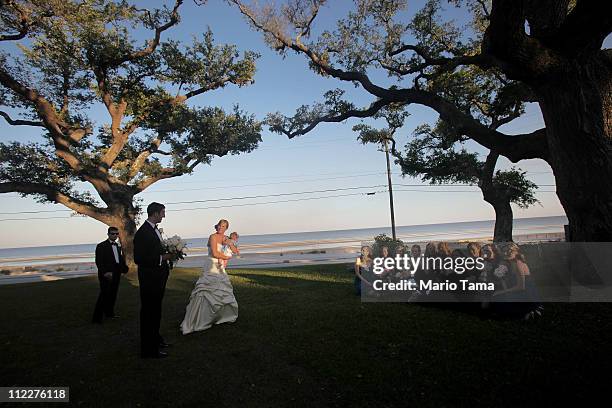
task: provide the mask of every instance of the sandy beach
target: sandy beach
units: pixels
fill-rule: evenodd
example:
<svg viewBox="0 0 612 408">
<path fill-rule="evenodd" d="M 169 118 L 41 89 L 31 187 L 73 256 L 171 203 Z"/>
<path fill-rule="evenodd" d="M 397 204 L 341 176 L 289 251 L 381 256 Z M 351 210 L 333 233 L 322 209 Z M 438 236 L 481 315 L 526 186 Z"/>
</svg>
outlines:
<svg viewBox="0 0 612 408">
<path fill-rule="evenodd" d="M 341 239 L 339 240 L 301 241 L 294 241 L 270 244 L 264 244 L 244 246 L 242 256 L 231 259 L 228 269 L 261 268 L 268 268 L 353 262 L 359 254 L 360 244 L 355 244 L 355 240 Z M 67 262 L 57 262 L 66 256 L 50 256 L 42 258 L 32 258 L 10 259 L 0 261 L 0 285 L 34 282 L 42 282 L 97 275 L 97 270 L 91 255 L 80 255 L 72 257 L 83 261 Z M 514 240 L 519 243 L 534 242 L 557 241 L 563 240 L 563 233 L 543 233 L 516 235 Z M 204 264 L 205 248 L 190 248 L 187 258 L 178 263 L 176 267 L 198 267 Z M 493 237 L 480 236 L 476 237 L 466 237 L 453 241 L 459 244 L 463 244 L 470 241 L 491 242 Z M 311 249 L 295 250 L 285 250 L 298 246 L 307 246 Z M 411 245 L 415 243 L 424 247 L 426 242 L 405 242 Z M 2 266 L 2 261 L 10 261 L 11 266 Z M 372 242 L 363 240 L 364 245 Z M 345 245 L 350 242 L 354 245 Z"/>
</svg>

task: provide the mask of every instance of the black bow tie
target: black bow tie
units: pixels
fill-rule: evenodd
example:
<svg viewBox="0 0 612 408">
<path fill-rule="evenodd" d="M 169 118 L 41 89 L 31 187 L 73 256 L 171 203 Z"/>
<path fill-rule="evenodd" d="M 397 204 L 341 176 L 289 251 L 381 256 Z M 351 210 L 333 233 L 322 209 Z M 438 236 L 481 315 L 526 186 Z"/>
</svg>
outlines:
<svg viewBox="0 0 612 408">
<path fill-rule="evenodd" d="M 115 242 L 110 243 L 114 246 L 118 246 L 119 245 Z"/>
</svg>

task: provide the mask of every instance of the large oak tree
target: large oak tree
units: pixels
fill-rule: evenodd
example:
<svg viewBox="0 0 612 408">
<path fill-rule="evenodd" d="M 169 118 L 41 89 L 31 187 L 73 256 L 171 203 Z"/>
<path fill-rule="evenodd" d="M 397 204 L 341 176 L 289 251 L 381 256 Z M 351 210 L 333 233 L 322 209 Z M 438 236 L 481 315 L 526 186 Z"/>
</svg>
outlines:
<svg viewBox="0 0 612 408">
<path fill-rule="evenodd" d="M 252 52 L 239 53 L 233 45 L 215 45 L 212 34 L 208 32 L 186 45 L 174 40 L 162 40 L 180 21 L 181 0 L 177 0 L 167 8 L 151 10 L 139 9 L 125 1 L 101 0 L 2 0 L 0 4 L 0 39 L 6 46 L 0 55 L 0 114 L 14 129 L 13 135 L 17 140 L 20 127 L 31 127 L 39 130 L 41 141 L 34 143 L 14 142 L 0 144 L 0 193 L 14 192 L 46 202 L 59 203 L 78 213 L 120 228 L 122 242 L 129 257 L 139 209 L 135 197 L 156 182 L 190 173 L 201 163 L 210 163 L 213 157 L 252 151 L 260 141 L 260 123 L 237 107 L 228 113 L 217 107 L 197 107 L 186 103 L 192 98 L 230 84 L 242 86 L 252 83 L 257 55 Z M 149 39 L 142 44 L 133 39 L 132 33 L 146 32 Z M 93 119 L 100 110 L 108 117 L 107 123 L 95 123 Z M 82 183 L 87 183 L 95 189 L 95 194 L 83 193 Z"/>
<path fill-rule="evenodd" d="M 537 185 L 526 178 L 524 172 L 514 167 L 507 170 L 495 170 L 500 155 L 493 151 L 489 152 L 483 162 L 478 153 L 467 151 L 465 144 L 466 138 L 458 138 L 455 130 L 442 121 L 438 121 L 434 127 L 424 124 L 415 129 L 414 136 L 406 145 L 403 153 L 397 149 L 396 133 L 401 129 L 408 115 L 403 106 L 391 105 L 377 112 L 373 117 L 379 119 L 385 119 L 387 127 L 379 129 L 364 123 L 352 127 L 359 133 L 358 140 L 365 144 L 391 145 L 390 151 L 402 172 L 402 176 L 412 176 L 435 185 L 446 183 L 460 183 L 478 186 L 482 193 L 483 199 L 493 207 L 495 214 L 495 220 L 493 238 L 495 242 L 513 242 L 513 212 L 511 203 L 525 209 L 538 202 L 534 195 Z"/>
<path fill-rule="evenodd" d="M 239 8 L 253 26 L 264 33 L 268 44 L 281 53 L 292 50 L 306 57 L 315 73 L 355 84 L 374 97 L 370 106 L 358 108 L 335 92 L 328 93 L 324 103 L 301 107 L 292 118 L 277 113 L 269 118 L 273 130 L 292 137 L 305 134 L 322 122 L 339 122 L 352 117 L 370 117 L 384 107 L 394 103 L 424 105 L 436 111 L 442 121 L 453 127 L 456 132 L 515 162 L 525 159 L 539 158 L 549 163 L 555 175 L 558 196 L 569 219 L 571 239 L 575 241 L 612 241 L 612 104 L 612 50 L 601 48 L 612 29 L 611 3 L 586 0 L 456 0 L 448 2 L 469 12 L 471 22 L 467 28 L 443 17 L 441 0 L 429 0 L 410 20 L 406 19 L 407 0 L 354 0 L 355 7 L 345 18 L 338 20 L 336 29 L 325 31 L 316 37 L 311 35 L 313 25 L 326 0 L 290 0 L 278 8 L 272 6 L 258 7 L 241 0 L 227 0 Z M 461 76 L 467 78 L 496 77 L 500 84 L 491 94 L 492 98 L 503 98 L 508 94 L 514 95 L 509 99 L 538 103 L 546 126 L 531 133 L 513 135 L 505 134 L 483 120 L 478 104 L 465 104 L 454 98 L 454 81 Z M 376 80 L 376 72 L 383 72 L 398 80 L 391 87 Z M 505 124 L 519 116 L 522 110 L 519 104 L 517 114 L 499 116 L 497 120 Z"/>
</svg>

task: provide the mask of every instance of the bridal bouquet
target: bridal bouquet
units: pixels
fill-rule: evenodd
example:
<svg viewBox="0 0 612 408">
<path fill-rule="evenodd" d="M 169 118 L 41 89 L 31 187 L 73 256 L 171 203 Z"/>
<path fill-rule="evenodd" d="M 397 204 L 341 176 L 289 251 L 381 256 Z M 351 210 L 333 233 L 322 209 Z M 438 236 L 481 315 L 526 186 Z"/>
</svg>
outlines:
<svg viewBox="0 0 612 408">
<path fill-rule="evenodd" d="M 494 270 L 493 274 L 496 278 L 501 279 L 502 279 L 507 275 L 508 269 L 505 265 L 500 265 Z"/>
<path fill-rule="evenodd" d="M 507 284 L 505 279 L 508 274 L 508 268 L 504 265 L 500 265 L 494 270 L 493 274 L 501 284 L 503 289 L 507 289 Z"/>
<path fill-rule="evenodd" d="M 184 259 L 186 255 L 185 250 L 187 248 L 187 244 L 182 238 L 177 235 L 172 236 L 172 237 L 164 239 L 163 244 L 166 252 L 173 255 L 176 260 L 180 260 Z M 173 268 L 173 261 L 170 261 L 170 267 Z"/>
</svg>

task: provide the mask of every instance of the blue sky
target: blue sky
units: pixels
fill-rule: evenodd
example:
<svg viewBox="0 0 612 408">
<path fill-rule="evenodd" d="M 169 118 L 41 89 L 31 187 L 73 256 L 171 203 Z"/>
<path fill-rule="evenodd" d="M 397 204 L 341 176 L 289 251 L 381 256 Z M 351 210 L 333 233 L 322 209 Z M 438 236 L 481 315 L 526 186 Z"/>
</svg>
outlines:
<svg viewBox="0 0 612 408">
<path fill-rule="evenodd" d="M 151 201 L 167 202 L 167 217 L 163 223 L 166 232 L 187 237 L 206 236 L 219 218 L 228 218 L 231 229 L 246 234 L 256 234 L 376 227 L 389 225 L 388 197 L 386 193 L 253 205 L 243 204 L 385 190 L 381 187 L 294 196 L 188 204 L 170 204 L 178 202 L 344 188 L 385 185 L 385 155 L 374 146 L 360 145 L 351 129 L 359 121 L 350 120 L 341 124 L 323 124 L 307 135 L 291 140 L 264 130 L 260 148 L 250 154 L 213 159 L 212 165 L 200 166 L 193 175 L 159 182 L 141 195 L 146 204 Z M 267 48 L 260 33 L 252 31 L 237 10 L 218 0 L 211 0 L 206 7 L 197 7 L 187 0 L 182 12 L 182 23 L 163 37 L 189 41 L 192 36 L 211 28 L 217 43 L 233 43 L 243 50 L 251 49 L 261 53 L 254 85 L 241 88 L 231 86 L 194 98 L 193 105 L 230 107 L 236 103 L 261 120 L 269 112 L 278 110 L 290 116 L 298 106 L 321 100 L 321 96 L 327 89 L 342 88 L 356 105 L 367 105 L 373 100 L 366 92 L 335 80 L 323 78 L 309 70 L 305 58 L 291 53 L 284 59 Z M 9 218 L 69 217 L 69 212 L 11 215 L 7 212 L 65 210 L 61 205 L 41 204 L 14 194 L 1 194 L 0 199 L 0 248 L 96 242 L 105 237 L 106 227 L 99 222 L 82 217 L 5 221 Z M 458 187 L 420 188 L 426 192 L 398 191 L 411 189 L 398 184 L 419 184 L 420 180 L 401 178 L 399 166 L 392 165 L 395 194 L 396 225 L 404 225 L 494 219 L 494 211 L 475 188 Z M 532 217 L 564 214 L 553 187 L 554 181 L 549 165 L 540 160 L 527 160 L 519 164 L 531 180 L 542 186 L 537 196 L 542 203 L 526 210 L 515 208 L 515 217 Z M 537 129 L 543 125 L 538 106 L 530 104 L 524 116 L 501 129 L 509 133 L 522 133 Z M 398 139 L 402 147 L 414 126 L 435 120 L 437 114 L 427 108 L 411 106 L 411 114 Z M 37 140 L 37 131 L 23 127 L 11 127 L 0 121 L 0 142 Z M 326 26 L 342 15 L 337 6 L 322 9 L 317 29 Z M 94 111 L 94 117 L 101 123 L 107 121 L 104 110 Z M 226 206 L 226 208 L 187 210 L 192 207 Z M 435 190 L 473 190 L 477 192 L 431 192 Z M 481 147 L 471 143 L 470 148 L 485 153 Z M 510 167 L 505 158 L 497 168 Z"/>
</svg>

